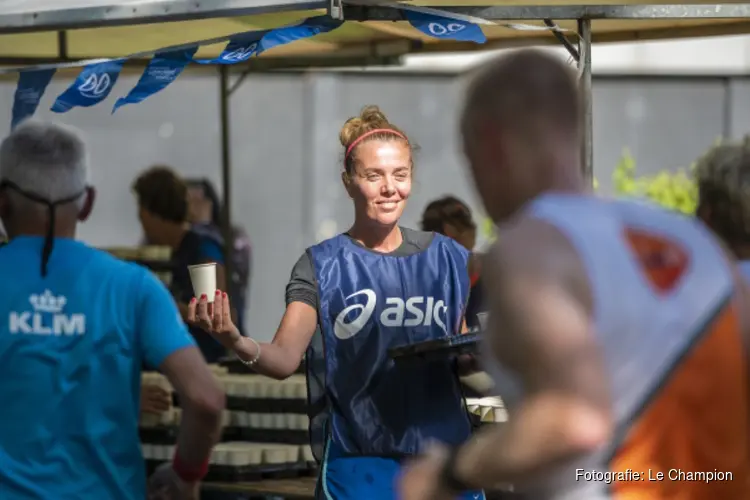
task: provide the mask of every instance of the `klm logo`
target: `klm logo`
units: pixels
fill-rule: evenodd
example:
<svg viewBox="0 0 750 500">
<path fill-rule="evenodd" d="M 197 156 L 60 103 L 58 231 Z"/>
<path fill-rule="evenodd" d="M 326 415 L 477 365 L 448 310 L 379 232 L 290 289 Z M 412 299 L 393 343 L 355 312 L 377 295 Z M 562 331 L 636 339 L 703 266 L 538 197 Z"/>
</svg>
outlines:
<svg viewBox="0 0 750 500">
<path fill-rule="evenodd" d="M 51 336 L 67 336 L 84 335 L 86 327 L 86 318 L 84 314 L 75 314 L 67 315 L 62 312 L 68 300 L 63 296 L 55 296 L 47 289 L 42 295 L 31 295 L 28 299 L 34 311 L 11 312 L 9 316 L 9 330 L 11 334 Z"/>
<path fill-rule="evenodd" d="M 431 297 L 416 296 L 404 299 L 397 297 L 387 297 L 384 301 L 386 306 L 377 319 L 381 325 L 388 327 L 401 327 L 436 326 L 444 332 L 448 333 L 446 323 L 448 308 L 442 300 Z M 372 317 L 379 299 L 372 289 L 363 289 L 346 297 L 346 301 L 362 295 L 366 301 L 364 304 L 356 303 L 344 308 L 338 315 L 334 324 L 334 335 L 341 340 L 346 340 L 358 334 Z M 351 319 L 350 313 L 355 313 L 355 318 Z"/>
</svg>

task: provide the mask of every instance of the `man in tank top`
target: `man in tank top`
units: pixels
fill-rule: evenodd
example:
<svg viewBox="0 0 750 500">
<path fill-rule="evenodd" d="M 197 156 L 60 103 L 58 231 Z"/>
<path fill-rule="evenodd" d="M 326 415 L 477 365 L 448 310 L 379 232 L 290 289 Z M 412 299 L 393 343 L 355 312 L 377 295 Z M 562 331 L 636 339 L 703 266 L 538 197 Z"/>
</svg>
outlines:
<svg viewBox="0 0 750 500">
<path fill-rule="evenodd" d="M 437 447 L 407 468 L 399 484 L 403 500 L 449 499 L 453 491 L 511 483 L 531 499 L 669 499 L 702 500 L 750 498 L 747 336 L 747 294 L 736 266 L 707 228 L 697 221 L 643 203 L 603 200 L 590 195 L 580 169 L 580 110 L 577 85 L 572 72 L 560 60 L 539 51 L 525 50 L 505 55 L 486 65 L 470 86 L 461 124 L 465 151 L 479 192 L 501 235 L 482 265 L 491 317 L 486 348 L 487 370 L 503 381 L 514 381 L 518 398 L 504 397 L 511 412 L 506 425 L 480 432 L 463 445 L 452 449 Z"/>
<path fill-rule="evenodd" d="M 698 187 L 699 203 L 696 215 L 719 236 L 740 262 L 740 267 L 744 275 L 750 279 L 750 136 L 746 136 L 742 142 L 725 142 L 710 149 L 696 164 L 696 182 Z"/>
</svg>

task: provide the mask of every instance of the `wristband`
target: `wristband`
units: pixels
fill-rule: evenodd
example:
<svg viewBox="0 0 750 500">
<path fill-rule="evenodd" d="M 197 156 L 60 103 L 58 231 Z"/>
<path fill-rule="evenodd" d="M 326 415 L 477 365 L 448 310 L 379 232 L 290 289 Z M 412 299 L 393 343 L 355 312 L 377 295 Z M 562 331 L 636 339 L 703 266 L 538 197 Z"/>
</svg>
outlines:
<svg viewBox="0 0 750 500">
<path fill-rule="evenodd" d="M 177 476 L 183 481 L 187 483 L 193 483 L 201 481 L 207 474 L 209 466 L 209 457 L 202 463 L 198 465 L 193 465 L 187 464 L 180 459 L 178 450 L 176 450 L 173 458 L 172 467 Z"/>
<path fill-rule="evenodd" d="M 447 458 L 440 472 L 439 480 L 445 490 L 446 489 L 453 493 L 459 493 L 475 489 L 457 477 L 456 472 L 456 464 L 460 447 L 456 446 L 451 449 Z"/>
</svg>

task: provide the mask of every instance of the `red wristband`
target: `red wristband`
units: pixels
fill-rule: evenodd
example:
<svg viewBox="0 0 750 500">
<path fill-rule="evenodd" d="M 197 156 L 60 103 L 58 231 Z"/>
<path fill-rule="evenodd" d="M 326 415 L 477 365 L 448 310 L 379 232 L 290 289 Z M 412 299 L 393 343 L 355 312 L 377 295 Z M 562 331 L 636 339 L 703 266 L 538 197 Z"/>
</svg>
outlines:
<svg viewBox="0 0 750 500">
<path fill-rule="evenodd" d="M 198 465 L 190 465 L 181 460 L 179 456 L 178 450 L 175 450 L 172 466 L 174 471 L 180 479 L 187 483 L 192 483 L 200 481 L 206 476 L 209 466 L 209 460 L 208 458 L 202 463 Z"/>
<path fill-rule="evenodd" d="M 470 275 L 470 286 L 473 287 L 476 285 L 479 280 L 480 276 L 479 273 L 476 272 Z"/>
</svg>

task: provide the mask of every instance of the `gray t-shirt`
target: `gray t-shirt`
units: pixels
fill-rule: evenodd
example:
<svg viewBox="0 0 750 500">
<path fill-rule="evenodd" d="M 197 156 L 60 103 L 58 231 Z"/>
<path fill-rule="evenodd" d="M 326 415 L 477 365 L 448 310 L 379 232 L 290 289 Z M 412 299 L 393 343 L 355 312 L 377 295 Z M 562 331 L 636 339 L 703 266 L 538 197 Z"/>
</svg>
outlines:
<svg viewBox="0 0 750 500">
<path fill-rule="evenodd" d="M 292 270 L 291 276 L 286 288 L 286 304 L 288 305 L 293 302 L 303 302 L 318 310 L 319 298 L 314 269 L 309 255 L 306 251 L 299 259 Z M 397 249 L 384 255 L 399 256 L 409 256 L 420 252 L 428 248 L 434 237 L 434 233 L 421 231 L 400 227 L 403 241 Z M 348 233 L 343 235 L 349 237 Z M 375 253 L 382 253 L 371 250 Z M 354 240 L 356 244 L 361 245 Z"/>
</svg>

